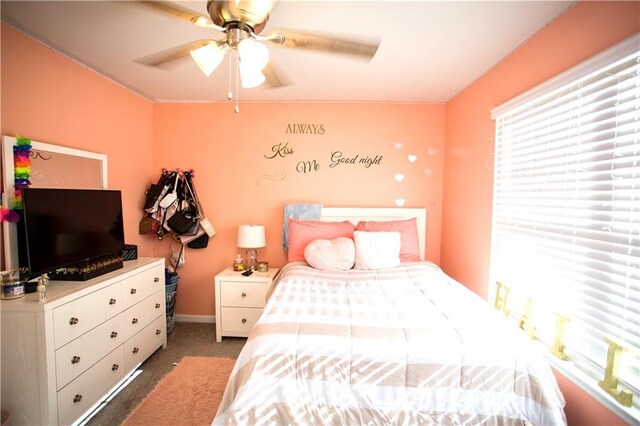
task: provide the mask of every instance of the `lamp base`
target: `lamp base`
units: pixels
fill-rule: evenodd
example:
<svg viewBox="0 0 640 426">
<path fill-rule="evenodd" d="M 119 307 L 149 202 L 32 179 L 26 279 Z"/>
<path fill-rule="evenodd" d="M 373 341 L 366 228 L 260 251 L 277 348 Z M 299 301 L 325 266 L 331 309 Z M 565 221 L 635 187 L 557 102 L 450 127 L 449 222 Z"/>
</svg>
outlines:
<svg viewBox="0 0 640 426">
<path fill-rule="evenodd" d="M 257 250 L 255 249 L 247 249 L 246 253 L 247 259 L 247 269 L 254 272 L 257 266 Z"/>
</svg>

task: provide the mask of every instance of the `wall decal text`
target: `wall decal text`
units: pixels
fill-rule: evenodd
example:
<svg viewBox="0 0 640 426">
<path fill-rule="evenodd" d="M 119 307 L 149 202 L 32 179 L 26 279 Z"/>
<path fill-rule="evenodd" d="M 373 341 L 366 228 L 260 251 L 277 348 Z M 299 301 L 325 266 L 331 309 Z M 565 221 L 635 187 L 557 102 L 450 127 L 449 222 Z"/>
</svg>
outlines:
<svg viewBox="0 0 640 426">
<path fill-rule="evenodd" d="M 333 168 L 342 164 L 363 164 L 366 169 L 373 165 L 380 165 L 383 158 L 383 155 L 375 155 L 374 157 L 366 156 L 361 156 L 357 154 L 351 157 L 343 155 L 342 151 L 335 151 L 331 153 L 331 154 L 329 167 Z"/>
<path fill-rule="evenodd" d="M 282 157 L 284 157 L 290 154 L 293 154 L 294 152 L 293 148 L 289 148 L 288 146 L 288 142 L 284 143 L 279 143 L 272 146 L 271 150 L 272 154 L 270 155 L 264 154 L 264 157 L 268 159 L 272 159 L 277 156 Z"/>
<path fill-rule="evenodd" d="M 324 124 L 305 124 L 307 123 L 300 124 L 288 123 L 285 132 L 287 134 L 320 134 L 320 135 L 324 134 L 326 130 Z"/>
</svg>

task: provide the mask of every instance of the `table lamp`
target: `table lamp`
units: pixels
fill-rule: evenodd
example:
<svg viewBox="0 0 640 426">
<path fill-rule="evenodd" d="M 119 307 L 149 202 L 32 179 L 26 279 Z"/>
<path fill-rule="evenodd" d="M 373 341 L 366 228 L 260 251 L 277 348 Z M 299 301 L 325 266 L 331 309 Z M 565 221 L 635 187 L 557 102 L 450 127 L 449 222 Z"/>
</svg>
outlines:
<svg viewBox="0 0 640 426">
<path fill-rule="evenodd" d="M 254 271 L 257 264 L 257 251 L 256 249 L 265 247 L 266 245 L 265 229 L 263 225 L 241 225 L 238 227 L 237 238 L 237 247 L 246 249 L 249 262 L 248 269 Z"/>
</svg>

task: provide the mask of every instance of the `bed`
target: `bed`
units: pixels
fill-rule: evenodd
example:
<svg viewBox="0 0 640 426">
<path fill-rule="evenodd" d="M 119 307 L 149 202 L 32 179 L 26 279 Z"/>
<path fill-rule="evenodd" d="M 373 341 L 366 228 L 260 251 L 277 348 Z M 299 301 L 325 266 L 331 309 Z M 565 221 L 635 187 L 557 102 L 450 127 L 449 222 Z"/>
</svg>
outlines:
<svg viewBox="0 0 640 426">
<path fill-rule="evenodd" d="M 436 265 L 423 261 L 405 262 L 393 268 L 337 271 L 319 270 L 296 260 L 286 265 L 278 276 L 262 315 L 254 327 L 236 362 L 213 424 L 435 424 L 566 425 L 563 409 L 564 401 L 549 366 L 514 324 L 476 295 L 449 277 Z M 323 209 L 324 219 L 338 220 L 342 214 L 331 215 Z M 421 219 L 419 235 L 424 236 L 424 210 Z M 370 219 L 372 210 L 356 212 Z M 411 209 L 393 209 L 406 216 Z M 420 239 L 420 251 L 424 254 L 424 238 Z"/>
</svg>

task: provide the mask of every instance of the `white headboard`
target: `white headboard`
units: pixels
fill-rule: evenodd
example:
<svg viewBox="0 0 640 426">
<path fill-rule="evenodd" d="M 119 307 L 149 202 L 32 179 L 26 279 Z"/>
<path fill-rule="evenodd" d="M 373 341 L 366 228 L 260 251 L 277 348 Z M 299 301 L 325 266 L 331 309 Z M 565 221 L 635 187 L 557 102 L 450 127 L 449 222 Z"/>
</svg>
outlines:
<svg viewBox="0 0 640 426">
<path fill-rule="evenodd" d="M 323 207 L 320 220 L 325 221 L 343 221 L 347 220 L 355 224 L 361 221 L 382 221 L 403 220 L 416 218 L 420 255 L 420 259 L 425 260 L 426 218 L 426 209 L 420 208 L 339 208 Z"/>
</svg>

